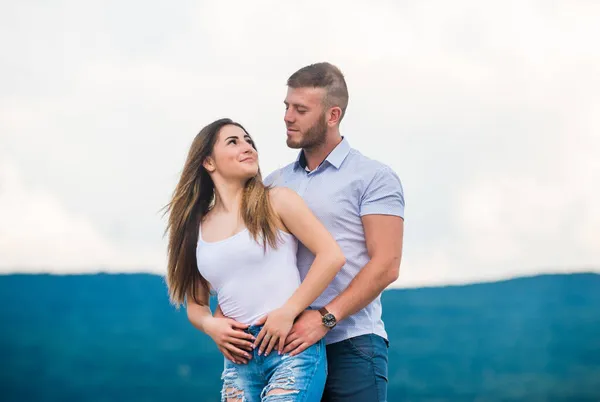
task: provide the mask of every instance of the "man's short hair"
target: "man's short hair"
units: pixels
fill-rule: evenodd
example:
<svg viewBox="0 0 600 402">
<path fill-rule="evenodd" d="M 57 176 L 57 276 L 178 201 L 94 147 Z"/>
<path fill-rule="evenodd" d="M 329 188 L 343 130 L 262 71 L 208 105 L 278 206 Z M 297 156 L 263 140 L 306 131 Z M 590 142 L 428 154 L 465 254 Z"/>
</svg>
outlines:
<svg viewBox="0 0 600 402">
<path fill-rule="evenodd" d="M 304 88 L 309 87 L 325 89 L 326 93 L 324 100 L 324 107 L 329 108 L 335 106 L 340 107 L 342 112 L 340 120 L 344 117 L 348 102 L 349 97 L 346 83 L 343 75 L 339 68 L 327 62 L 323 62 L 310 65 L 302 68 L 290 76 L 287 82 L 288 87 L 295 88 Z"/>
</svg>

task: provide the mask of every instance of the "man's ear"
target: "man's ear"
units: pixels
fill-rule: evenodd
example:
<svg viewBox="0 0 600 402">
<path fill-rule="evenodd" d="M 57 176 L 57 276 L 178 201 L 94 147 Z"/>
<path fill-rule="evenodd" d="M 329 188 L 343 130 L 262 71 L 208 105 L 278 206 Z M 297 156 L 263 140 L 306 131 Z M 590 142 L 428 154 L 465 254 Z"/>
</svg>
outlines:
<svg viewBox="0 0 600 402">
<path fill-rule="evenodd" d="M 210 173 L 214 172 L 215 168 L 214 160 L 210 156 L 206 158 L 205 159 L 202 165 L 203 165 L 204 168 Z"/>
<path fill-rule="evenodd" d="M 340 122 L 342 114 L 342 111 L 340 107 L 336 106 L 330 109 L 328 115 L 327 124 L 330 126 L 334 126 Z"/>
</svg>

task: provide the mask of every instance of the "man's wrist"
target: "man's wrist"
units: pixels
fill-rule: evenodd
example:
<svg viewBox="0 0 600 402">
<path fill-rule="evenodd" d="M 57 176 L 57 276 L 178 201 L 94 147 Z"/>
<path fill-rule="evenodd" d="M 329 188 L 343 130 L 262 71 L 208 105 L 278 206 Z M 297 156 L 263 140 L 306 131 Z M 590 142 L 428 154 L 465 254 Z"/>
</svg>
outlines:
<svg viewBox="0 0 600 402">
<path fill-rule="evenodd" d="M 327 308 L 328 307 L 323 307 L 317 311 L 321 314 L 322 324 L 329 330 L 333 329 L 337 324 L 337 319 L 335 315 L 330 312 Z"/>
<path fill-rule="evenodd" d="M 342 319 L 342 314 L 340 310 L 334 305 L 328 305 L 324 307 L 326 308 L 326 310 L 330 313 L 336 318 L 336 322 L 339 323 Z"/>
</svg>

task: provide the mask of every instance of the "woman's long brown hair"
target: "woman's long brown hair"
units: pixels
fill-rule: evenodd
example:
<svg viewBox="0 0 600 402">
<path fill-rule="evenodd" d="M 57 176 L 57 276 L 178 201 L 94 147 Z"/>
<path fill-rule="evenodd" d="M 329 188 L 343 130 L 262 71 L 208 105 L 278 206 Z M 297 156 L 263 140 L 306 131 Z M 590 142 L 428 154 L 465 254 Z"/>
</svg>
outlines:
<svg viewBox="0 0 600 402">
<path fill-rule="evenodd" d="M 167 279 L 170 301 L 177 307 L 185 303 L 185 298 L 192 296 L 195 302 L 201 304 L 195 297 L 199 285 L 208 292 L 209 284 L 200 274 L 197 267 L 196 252 L 200 222 L 210 209 L 214 201 L 215 193 L 214 183 L 202 163 L 212 154 L 220 129 L 227 125 L 234 125 L 247 132 L 240 124 L 225 118 L 216 121 L 203 128 L 195 138 L 190 149 L 179 181 L 174 191 L 171 201 L 165 208 L 169 216 L 165 233 L 169 233 Z M 263 184 L 260 171 L 246 182 L 242 200 L 241 210 L 242 218 L 249 232 L 257 242 L 261 242 L 266 251 L 267 246 L 277 247 L 278 238 L 277 221 L 269 201 L 269 188 Z"/>
</svg>

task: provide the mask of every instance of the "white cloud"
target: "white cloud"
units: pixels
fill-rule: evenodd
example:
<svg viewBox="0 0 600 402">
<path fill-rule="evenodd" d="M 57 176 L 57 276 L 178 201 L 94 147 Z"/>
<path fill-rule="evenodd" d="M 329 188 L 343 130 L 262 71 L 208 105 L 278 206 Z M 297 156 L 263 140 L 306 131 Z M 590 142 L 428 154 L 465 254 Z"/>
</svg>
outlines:
<svg viewBox="0 0 600 402">
<path fill-rule="evenodd" d="M 38 272 L 71 273 L 102 271 L 106 272 L 117 271 L 143 271 L 160 272 L 159 260 L 150 258 L 137 250 L 121 250 L 111 240 L 99 233 L 90 221 L 80 216 L 75 216 L 65 209 L 56 198 L 47 192 L 29 189 L 22 180 L 15 166 L 4 157 L 0 163 L 0 272 Z"/>
<path fill-rule="evenodd" d="M 408 3 L 380 2 L 367 5 L 344 2 L 306 2 L 302 6 L 273 1 L 185 3 L 173 8 L 145 2 L 143 16 L 133 2 L 93 5 L 67 1 L 46 5 L 42 11 L 14 2 L 0 15 L 0 43 L 11 55 L 0 69 L 0 150 L 18 165 L 21 179 L 14 181 L 12 194 L 4 197 L 0 231 L 4 244 L 11 243 L 11 261 L 27 270 L 46 262 L 82 270 L 104 264 L 117 267 L 161 266 L 165 248 L 158 210 L 167 202 L 194 134 L 212 119 L 226 115 L 242 122 L 257 140 L 264 173 L 293 160 L 295 152 L 285 148 L 282 117 L 285 80 L 292 71 L 313 61 L 329 60 L 343 68 L 350 88 L 350 105 L 342 129 L 353 145 L 367 155 L 390 164 L 404 181 L 407 203 L 405 254 L 399 286 L 481 280 L 556 270 L 577 270 L 600 265 L 599 153 L 600 53 L 594 39 L 600 36 L 600 5 L 590 2 L 531 2 L 507 1 L 497 5 L 467 0 L 459 2 L 428 1 Z M 13 217 L 45 209 L 54 225 L 37 233 Z M 78 241 L 91 257 L 70 255 L 66 244 Z M 37 244 L 38 254 L 29 253 L 28 244 Z M 16 174 L 0 173 L 5 181 Z M 15 168 L 4 161 L 3 170 Z"/>
<path fill-rule="evenodd" d="M 563 109 L 559 117 L 561 122 L 556 142 L 545 151 L 552 150 L 548 163 L 531 165 L 509 160 L 512 155 L 507 155 L 506 168 L 473 173 L 468 181 L 453 192 L 453 229 L 444 233 L 446 237 L 437 243 L 407 251 L 403 273 L 396 286 L 413 286 L 486 281 L 539 273 L 600 272 L 600 134 L 600 103 L 588 102 L 581 108 Z M 528 150 L 534 159 L 538 147 L 534 146 Z"/>
</svg>

